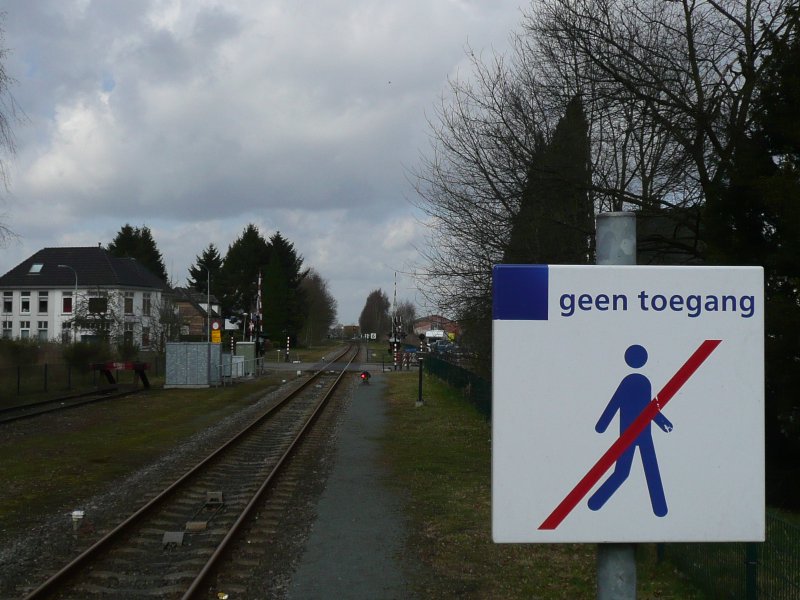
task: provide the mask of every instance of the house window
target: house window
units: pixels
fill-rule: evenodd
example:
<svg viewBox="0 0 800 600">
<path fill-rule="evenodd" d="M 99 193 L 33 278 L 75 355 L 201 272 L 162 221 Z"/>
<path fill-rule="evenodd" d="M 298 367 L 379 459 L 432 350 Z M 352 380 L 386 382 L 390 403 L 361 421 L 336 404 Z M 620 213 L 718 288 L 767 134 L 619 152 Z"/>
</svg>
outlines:
<svg viewBox="0 0 800 600">
<path fill-rule="evenodd" d="M 143 303 L 142 314 L 148 317 L 151 313 L 151 295 L 148 291 L 143 294 Z"/>
<path fill-rule="evenodd" d="M 49 292 L 45 291 L 38 291 L 38 314 L 47 314 L 48 308 Z"/>
<path fill-rule="evenodd" d="M 123 341 L 126 346 L 130 346 L 133 345 L 134 323 L 132 322 L 126 322 L 124 325 Z"/>
<path fill-rule="evenodd" d="M 62 343 L 67 344 L 72 341 L 72 323 L 67 321 L 62 323 L 62 328 L 61 337 Z"/>
<path fill-rule="evenodd" d="M 95 297 L 90 297 L 88 300 L 88 309 L 89 313 L 94 314 L 103 314 L 107 312 L 108 304 L 108 300 L 106 296 L 97 296 Z"/>
<path fill-rule="evenodd" d="M 30 308 L 30 291 L 22 291 L 21 294 L 21 303 L 20 310 L 21 314 L 29 314 L 31 309 Z"/>
<path fill-rule="evenodd" d="M 132 292 L 124 292 L 124 314 L 129 315 L 133 315 L 134 293 Z"/>
<path fill-rule="evenodd" d="M 13 310 L 13 292 L 9 291 L 5 291 L 3 294 L 3 313 L 10 314 Z"/>
<path fill-rule="evenodd" d="M 147 349 L 150 345 L 150 327 L 142 327 L 142 347 Z"/>
<path fill-rule="evenodd" d="M 72 314 L 73 310 L 73 301 L 72 292 L 62 292 L 62 314 Z"/>
<path fill-rule="evenodd" d="M 37 321 L 38 339 L 41 341 L 47 341 L 48 337 L 48 321 Z"/>
<path fill-rule="evenodd" d="M 20 321 L 20 339 L 28 339 L 30 336 L 30 321 Z"/>
<path fill-rule="evenodd" d="M 12 335 L 12 321 L 2 321 L 2 339 L 11 339 Z"/>
</svg>

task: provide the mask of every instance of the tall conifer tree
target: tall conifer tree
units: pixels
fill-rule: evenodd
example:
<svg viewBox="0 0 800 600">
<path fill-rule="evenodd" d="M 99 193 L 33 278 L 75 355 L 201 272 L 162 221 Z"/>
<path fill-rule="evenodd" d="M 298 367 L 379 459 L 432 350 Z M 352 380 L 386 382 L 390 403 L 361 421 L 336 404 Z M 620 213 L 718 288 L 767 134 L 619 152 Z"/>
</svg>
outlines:
<svg viewBox="0 0 800 600">
<path fill-rule="evenodd" d="M 270 336 L 274 333 L 289 336 L 293 344 L 297 344 L 297 338 L 307 315 L 307 304 L 304 289 L 300 286 L 309 271 L 303 268 L 303 258 L 296 251 L 293 244 L 278 232 L 269 239 L 269 261 L 264 272 L 263 285 L 264 323 Z"/>
<path fill-rule="evenodd" d="M 257 289 L 257 281 L 259 270 L 269 262 L 269 246 L 254 224 L 248 224 L 238 239 L 229 246 L 218 279 L 220 283 L 220 299 L 225 313 L 231 315 L 241 315 L 249 313 L 255 308 Z"/>
<path fill-rule="evenodd" d="M 207 293 L 208 280 L 211 279 L 211 294 L 216 296 L 217 292 L 220 288 L 219 281 L 219 276 L 223 260 L 214 244 L 210 243 L 208 247 L 204 250 L 202 254 L 196 257 L 194 265 L 189 267 L 189 277 L 186 283 L 193 289 L 202 293 Z"/>
<path fill-rule="evenodd" d="M 147 226 L 136 227 L 126 224 L 120 230 L 113 241 L 106 248 L 113 256 L 133 258 L 165 282 L 167 281 L 167 274 L 163 259 L 150 230 Z"/>
<path fill-rule="evenodd" d="M 504 254 L 504 263 L 540 263 L 585 264 L 591 260 L 594 213 L 589 193 L 590 181 L 590 165 L 588 126 L 580 99 L 577 95 L 567 105 L 564 115 L 559 121 L 548 144 L 541 144 L 529 166 L 528 175 L 519 210 L 514 219 L 509 243 Z"/>
</svg>

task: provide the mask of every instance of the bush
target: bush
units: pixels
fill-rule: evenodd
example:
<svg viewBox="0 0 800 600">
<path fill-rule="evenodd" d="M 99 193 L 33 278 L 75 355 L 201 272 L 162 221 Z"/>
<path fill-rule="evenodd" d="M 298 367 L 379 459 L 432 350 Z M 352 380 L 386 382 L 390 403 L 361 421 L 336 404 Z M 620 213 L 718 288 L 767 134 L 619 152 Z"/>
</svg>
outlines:
<svg viewBox="0 0 800 600">
<path fill-rule="evenodd" d="M 117 348 L 118 356 L 121 361 L 131 361 L 135 360 L 138 356 L 139 352 L 139 346 L 132 342 L 125 341 L 120 343 Z"/>
<path fill-rule="evenodd" d="M 40 348 L 38 340 L 22 339 L 2 339 L 0 342 L 0 363 L 5 366 L 16 366 L 36 364 L 39 358 Z"/>
<path fill-rule="evenodd" d="M 63 357 L 66 363 L 80 372 L 87 372 L 92 363 L 103 362 L 109 360 L 111 354 L 109 346 L 105 343 L 101 342 L 79 342 L 70 344 L 64 346 Z"/>
</svg>

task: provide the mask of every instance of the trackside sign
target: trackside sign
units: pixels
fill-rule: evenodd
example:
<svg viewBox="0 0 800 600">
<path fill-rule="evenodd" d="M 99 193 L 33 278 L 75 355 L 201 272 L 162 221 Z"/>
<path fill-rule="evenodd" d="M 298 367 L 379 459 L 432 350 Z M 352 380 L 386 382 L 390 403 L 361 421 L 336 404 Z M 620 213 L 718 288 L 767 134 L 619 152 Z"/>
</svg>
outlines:
<svg viewBox="0 0 800 600">
<path fill-rule="evenodd" d="M 759 267 L 689 267 L 500 265 L 493 270 L 493 372 L 492 527 L 495 542 L 763 541 L 765 533 L 764 446 L 763 270 Z"/>
</svg>

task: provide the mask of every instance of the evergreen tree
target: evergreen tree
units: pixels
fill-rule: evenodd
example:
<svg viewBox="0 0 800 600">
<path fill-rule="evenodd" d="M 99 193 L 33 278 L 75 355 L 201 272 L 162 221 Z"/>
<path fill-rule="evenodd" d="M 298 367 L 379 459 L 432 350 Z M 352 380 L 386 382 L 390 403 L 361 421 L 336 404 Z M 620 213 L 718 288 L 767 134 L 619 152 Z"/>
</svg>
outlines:
<svg viewBox="0 0 800 600">
<path fill-rule="evenodd" d="M 258 275 L 261 268 L 269 262 L 269 247 L 266 241 L 261 235 L 255 225 L 248 224 L 238 239 L 229 247 L 220 270 L 218 280 L 221 287 L 215 288 L 221 292 L 219 296 L 224 314 L 233 315 L 242 315 L 250 313 L 255 307 Z"/>
<path fill-rule="evenodd" d="M 504 263 L 538 263 L 587 264 L 591 259 L 594 213 L 589 194 L 590 178 L 589 168 L 590 164 L 588 126 L 580 99 L 576 96 L 567 105 L 564 115 L 559 121 L 548 144 L 538 143 L 539 148 L 531 161 L 519 211 L 513 220 L 510 240 L 504 254 Z"/>
<path fill-rule="evenodd" d="M 263 323 L 262 332 L 268 337 L 279 347 L 283 347 L 286 337 L 296 333 L 290 329 L 289 319 L 290 299 L 289 281 L 285 273 L 279 256 L 277 252 L 271 251 L 269 262 L 263 274 L 263 289 L 262 294 L 263 316 Z"/>
<path fill-rule="evenodd" d="M 800 380 L 800 291 L 800 203 L 800 116 L 800 44 L 797 33 L 799 12 L 796 8 L 791 13 L 795 23 L 783 37 L 771 36 L 772 53 L 759 91 L 755 114 L 755 125 L 739 143 L 733 156 L 731 173 L 717 197 L 709 197 L 705 209 L 709 255 L 713 262 L 720 264 L 763 264 L 765 271 L 765 350 L 767 450 L 770 469 L 778 464 L 797 461 L 800 457 L 800 425 L 796 424 L 800 408 L 796 393 Z M 776 502 L 785 503 L 788 498 L 772 498 Z"/>
<path fill-rule="evenodd" d="M 126 224 L 120 230 L 113 241 L 106 248 L 113 256 L 133 258 L 166 283 L 167 275 L 162 256 L 158 248 L 150 230 L 147 226 L 136 227 Z"/>
<path fill-rule="evenodd" d="M 308 273 L 303 267 L 303 259 L 296 251 L 293 244 L 277 232 L 270 238 L 268 247 L 269 255 L 269 262 L 264 273 L 263 282 L 264 323 L 270 336 L 274 332 L 291 337 L 292 346 L 296 344 L 308 312 L 305 291 L 301 285 Z"/>
<path fill-rule="evenodd" d="M 223 262 L 222 258 L 214 244 L 210 243 L 200 256 L 196 256 L 195 264 L 189 267 L 189 277 L 187 280 L 187 285 L 198 292 L 207 293 L 208 279 L 211 278 L 211 294 L 217 296 L 218 291 L 221 289 L 219 277 Z"/>
</svg>

